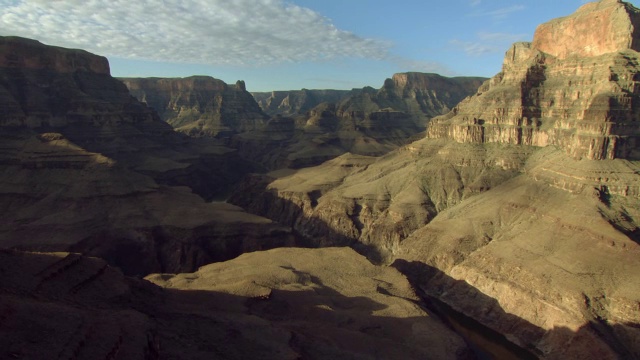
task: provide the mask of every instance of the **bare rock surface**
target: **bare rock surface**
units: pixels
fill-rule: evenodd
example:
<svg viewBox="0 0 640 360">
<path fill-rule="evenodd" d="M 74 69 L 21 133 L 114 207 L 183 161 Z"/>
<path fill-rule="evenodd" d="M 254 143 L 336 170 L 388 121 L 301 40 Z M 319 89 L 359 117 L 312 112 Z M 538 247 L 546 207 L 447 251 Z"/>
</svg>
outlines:
<svg viewBox="0 0 640 360">
<path fill-rule="evenodd" d="M 591 159 L 638 158 L 639 137 L 637 95 L 638 54 L 636 30 L 640 14 L 632 5 L 616 1 L 600 1 L 585 5 L 574 14 L 539 26 L 531 43 L 516 43 L 506 54 L 502 71 L 482 86 L 476 95 L 467 99 L 446 115 L 433 119 L 426 134 L 431 138 L 444 138 L 467 143 L 504 143 L 543 147 L 551 145 L 562 148 L 573 157 Z"/>
<path fill-rule="evenodd" d="M 322 103 L 337 103 L 351 94 L 352 90 L 312 89 L 303 89 L 299 90 L 262 92 L 250 92 L 262 110 L 270 116 L 278 115 L 287 116 L 294 116 L 303 114 Z"/>
<path fill-rule="evenodd" d="M 283 249 L 244 255 L 234 261 L 204 267 L 194 273 L 173 275 L 159 274 L 146 277 L 161 288 L 141 279 L 127 278 L 101 260 L 68 253 L 42 254 L 0 250 L 0 356 L 6 358 L 40 359 L 54 357 L 126 359 L 134 358 L 157 359 L 227 359 L 250 358 L 273 359 L 358 359 L 391 358 L 422 359 L 468 359 L 470 355 L 463 341 L 434 317 L 416 304 L 417 299 L 406 279 L 396 269 L 376 267 L 350 249 Z"/>
<path fill-rule="evenodd" d="M 263 108 L 278 115 L 271 119 L 264 129 L 238 134 L 231 140 L 231 146 L 238 149 L 245 158 L 254 159 L 271 170 L 285 167 L 298 168 L 316 165 L 347 152 L 368 156 L 380 156 L 407 143 L 421 132 L 430 118 L 447 112 L 461 100 L 475 92 L 485 78 L 459 77 L 449 78 L 434 74 L 412 72 L 395 74 L 392 78 L 386 80 L 383 87 L 378 90 L 369 87 L 351 90 L 348 94 L 329 90 L 304 90 L 289 93 L 275 109 L 272 103 L 285 94 L 273 92 L 271 99 L 263 100 Z"/>
<path fill-rule="evenodd" d="M 263 184 L 263 192 L 250 198 L 235 194 L 231 199 L 254 212 L 291 226 L 319 246 L 332 242 L 350 245 L 376 262 L 392 262 L 408 276 L 418 290 L 455 311 L 479 322 L 535 356 L 548 359 L 587 358 L 639 358 L 640 290 L 638 253 L 640 249 L 640 181 L 637 155 L 639 131 L 636 82 L 638 55 L 634 46 L 638 10 L 629 4 L 607 0 L 585 5 L 575 14 L 540 26 L 533 43 L 517 43 L 507 52 L 503 71 L 446 115 L 431 120 L 426 138 L 398 148 L 382 157 L 353 165 L 357 157 L 345 154 L 340 161 L 278 175 Z M 575 46 L 585 46 L 593 41 L 601 51 L 560 54 L 554 51 L 574 46 L 553 45 L 555 36 L 542 35 L 549 31 L 580 31 Z M 591 20 L 599 26 L 584 28 Z M 628 19 L 633 26 L 625 26 L 621 19 Z"/>
<path fill-rule="evenodd" d="M 289 229 L 258 216 L 247 214 L 231 204 L 205 203 L 202 197 L 210 199 L 224 194 L 230 186 L 248 171 L 233 150 L 211 142 L 194 140 L 175 132 L 149 108 L 132 97 L 122 83 L 110 76 L 107 59 L 86 52 L 46 46 L 36 41 L 3 36 L 0 40 L 0 107 L 3 112 L 0 120 L 0 205 L 3 215 L 0 225 L 0 247 L 48 251 L 75 251 L 102 257 L 131 274 L 145 274 L 155 271 L 192 271 L 202 264 L 229 259 L 244 252 L 293 244 L 293 237 Z"/>
<path fill-rule="evenodd" d="M 119 79 L 127 86 L 131 94 L 157 111 L 162 119 L 179 131 L 195 137 L 204 136 L 221 137 L 240 132 L 255 130 L 262 128 L 268 117 L 262 111 L 249 92 L 247 92 L 243 81 L 239 81 L 234 85 L 228 85 L 223 81 L 207 76 L 194 76 L 183 78 L 123 78 Z"/>
</svg>

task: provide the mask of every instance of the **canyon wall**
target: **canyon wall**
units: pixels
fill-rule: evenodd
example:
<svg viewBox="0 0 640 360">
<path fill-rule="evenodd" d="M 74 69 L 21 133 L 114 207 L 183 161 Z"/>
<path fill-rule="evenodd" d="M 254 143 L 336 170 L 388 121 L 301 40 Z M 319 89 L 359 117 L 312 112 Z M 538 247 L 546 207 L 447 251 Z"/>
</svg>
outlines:
<svg viewBox="0 0 640 360">
<path fill-rule="evenodd" d="M 314 246 L 349 245 L 376 262 L 392 264 L 405 273 L 425 298 L 488 327 L 487 332 L 493 332 L 536 357 L 548 359 L 583 358 L 640 358 L 640 291 L 640 235 L 640 184 L 637 143 L 640 130 L 637 89 L 638 55 L 631 40 L 622 49 L 619 40 L 635 38 L 638 10 L 624 2 L 605 0 L 582 7 L 576 14 L 540 26 L 533 43 L 516 43 L 507 51 L 502 72 L 483 84 L 475 95 L 462 101 L 447 114 L 430 120 L 425 138 L 399 148 L 379 158 L 345 155 L 316 167 L 293 171 L 277 171 L 251 180 L 230 198 L 232 202 L 292 227 Z M 601 49 L 597 52 L 560 54 L 551 49 L 564 49 L 564 44 L 554 45 L 540 33 L 555 27 L 570 34 L 572 27 L 583 29 L 586 23 L 598 24 L 601 19 L 609 19 L 607 26 L 587 27 L 568 48 L 588 46 L 592 40 Z M 626 18 L 635 26 L 617 26 Z"/>
<path fill-rule="evenodd" d="M 350 94 L 351 90 L 329 90 L 302 89 L 300 90 L 280 91 L 266 92 L 251 92 L 254 97 L 263 111 L 271 116 L 278 115 L 289 116 L 303 114 L 322 103 L 337 103 Z"/>
<path fill-rule="evenodd" d="M 234 85 L 228 85 L 223 81 L 207 76 L 193 76 L 185 78 L 124 78 L 120 79 L 127 87 L 132 95 L 157 111 L 162 119 L 179 131 L 192 136 L 212 136 L 227 137 L 235 133 L 261 129 L 268 118 L 262 111 L 249 92 L 247 92 L 243 81 L 239 81 Z"/>
<path fill-rule="evenodd" d="M 0 111 L 0 139 L 3 147 L 0 153 L 0 208 L 4 216 L 0 226 L 0 247 L 50 251 L 74 251 L 102 257 L 130 274 L 144 274 L 154 271 L 190 271 L 206 263 L 228 259 L 248 251 L 293 244 L 294 236 L 288 228 L 224 203 L 207 203 L 202 199 L 220 197 L 251 168 L 231 149 L 209 142 L 192 139 L 176 132 L 151 109 L 131 96 L 124 84 L 110 76 L 107 59 L 82 51 L 51 47 L 32 40 L 4 36 L 0 41 Z"/>
<path fill-rule="evenodd" d="M 633 25 L 638 23 L 639 12 L 630 5 L 615 1 L 603 1 L 585 5 L 574 14 L 539 26 L 531 43 L 516 43 L 506 53 L 502 71 L 482 86 L 476 94 L 459 105 L 448 114 L 432 120 L 426 135 L 431 138 L 447 138 L 458 142 L 479 143 L 503 143 L 542 147 L 555 146 L 562 148 L 572 157 L 598 160 L 620 158 L 637 158 L 639 130 L 637 123 L 640 110 L 638 103 L 638 56 L 635 48 L 638 36 Z"/>
</svg>

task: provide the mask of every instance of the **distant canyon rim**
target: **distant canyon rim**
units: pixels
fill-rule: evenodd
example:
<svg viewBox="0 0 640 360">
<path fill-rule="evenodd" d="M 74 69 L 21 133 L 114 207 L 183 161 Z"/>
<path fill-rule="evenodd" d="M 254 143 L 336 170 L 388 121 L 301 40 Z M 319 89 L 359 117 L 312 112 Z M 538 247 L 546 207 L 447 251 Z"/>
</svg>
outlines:
<svg viewBox="0 0 640 360">
<path fill-rule="evenodd" d="M 620 0 L 602 0 L 583 5 L 574 14 L 539 25 L 531 42 L 519 42 L 506 49 L 502 70 L 491 79 L 410 72 L 394 74 L 379 86 L 348 90 L 299 90 L 250 93 L 242 80 L 232 85 L 206 75 L 181 78 L 113 78 L 106 58 L 80 50 L 56 47 L 20 37 L 0 37 L 0 345 L 0 358 L 37 359 L 227 359 L 250 358 L 279 359 L 640 359 L 640 10 Z"/>
</svg>

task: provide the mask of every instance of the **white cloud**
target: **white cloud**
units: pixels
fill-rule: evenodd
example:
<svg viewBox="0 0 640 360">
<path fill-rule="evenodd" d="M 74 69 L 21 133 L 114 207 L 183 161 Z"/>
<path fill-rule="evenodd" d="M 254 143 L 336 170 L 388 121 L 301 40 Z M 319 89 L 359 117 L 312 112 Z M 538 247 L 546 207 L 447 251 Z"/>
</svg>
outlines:
<svg viewBox="0 0 640 360">
<path fill-rule="evenodd" d="M 470 0 L 470 5 L 473 7 L 477 6 L 481 4 L 481 0 Z"/>
<path fill-rule="evenodd" d="M 314 11 L 279 0 L 24 0 L 0 0 L 0 34 L 34 38 L 49 44 L 86 49 L 103 55 L 127 58 L 218 65 L 262 65 L 286 62 L 319 61 L 343 57 L 358 57 L 380 59 L 387 57 L 390 44 L 374 39 L 367 39 L 337 28 L 326 18 Z"/>
<path fill-rule="evenodd" d="M 450 40 L 449 43 L 454 47 L 465 52 L 469 56 L 477 57 L 482 55 L 495 53 L 504 52 L 512 43 L 525 40 L 526 34 L 514 34 L 490 32 L 478 32 L 475 39 L 471 41 L 465 41 L 457 39 Z"/>
<path fill-rule="evenodd" d="M 525 6 L 521 5 L 514 5 L 505 7 L 493 10 L 473 12 L 470 16 L 475 17 L 484 17 L 491 18 L 495 21 L 504 19 L 512 13 L 521 11 L 525 9 Z"/>
</svg>

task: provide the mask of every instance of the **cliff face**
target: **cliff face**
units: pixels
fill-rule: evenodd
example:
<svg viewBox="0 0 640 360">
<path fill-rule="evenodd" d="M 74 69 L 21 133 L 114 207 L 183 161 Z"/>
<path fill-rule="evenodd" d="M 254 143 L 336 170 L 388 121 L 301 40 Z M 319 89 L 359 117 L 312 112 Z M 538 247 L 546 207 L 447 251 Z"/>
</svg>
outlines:
<svg viewBox="0 0 640 360">
<path fill-rule="evenodd" d="M 348 152 L 360 155 L 379 156 L 407 143 L 411 137 L 422 131 L 426 122 L 434 116 L 443 114 L 465 97 L 473 93 L 484 79 L 480 78 L 447 78 L 435 74 L 413 73 L 394 74 L 393 79 L 387 79 L 383 88 L 378 90 L 369 87 L 351 91 L 347 93 L 330 90 L 302 90 L 298 92 L 273 92 L 269 98 L 262 98 L 255 94 L 267 112 L 280 113 L 278 120 L 272 120 L 266 128 L 236 135 L 230 143 L 246 158 L 256 160 L 269 169 L 285 167 L 299 168 L 316 165 Z M 286 121 L 294 127 L 282 133 L 276 133 L 277 128 Z"/>
<path fill-rule="evenodd" d="M 314 90 L 303 89 L 299 90 L 264 92 L 251 92 L 263 111 L 271 116 L 276 115 L 290 116 L 294 115 L 303 114 L 322 103 L 337 103 L 352 92 L 348 90 Z"/>
<path fill-rule="evenodd" d="M 160 271 L 192 270 L 205 263 L 228 259 L 250 249 L 256 250 L 294 243 L 290 230 L 266 219 L 244 213 L 236 207 L 220 204 L 205 203 L 195 192 L 206 198 L 219 196 L 249 170 L 242 168 L 244 163 L 232 150 L 209 142 L 195 141 L 173 131 L 154 111 L 131 96 L 123 84 L 109 75 L 108 64 L 104 58 L 81 51 L 50 47 L 34 41 L 20 38 L 0 38 L 1 57 L 6 62 L 0 63 L 0 137 L 0 207 L 4 215 L 0 227 L 0 247 L 52 251 L 75 251 L 102 257 L 132 274 Z"/>
<path fill-rule="evenodd" d="M 220 80 L 204 76 L 194 76 L 186 78 L 124 78 L 120 79 L 137 99 L 155 109 L 166 122 L 173 126 L 176 130 L 192 136 L 228 136 L 234 133 L 243 132 L 262 128 L 268 117 L 262 111 L 251 95 L 246 90 L 244 82 L 238 81 L 234 86 L 228 85 Z"/>
<path fill-rule="evenodd" d="M 547 54 L 527 43 L 516 44 L 507 52 L 503 71 L 446 115 L 432 119 L 425 138 L 401 147 L 377 159 L 346 154 L 320 166 L 291 172 L 273 172 L 242 189 L 263 187 L 263 191 L 237 191 L 230 201 L 288 225 L 317 245 L 350 245 L 373 260 L 391 263 L 403 271 L 424 295 L 443 303 L 449 311 L 461 313 L 505 336 L 509 341 L 541 358 L 639 358 L 640 288 L 640 237 L 640 182 L 636 143 L 638 132 L 637 52 L 629 47 L 611 53 L 603 45 L 603 53 L 560 55 Z M 617 27 L 620 17 L 635 21 L 638 10 L 618 1 L 604 1 L 581 8 L 578 13 L 550 24 L 590 22 L 589 17 L 611 19 L 615 35 L 597 28 L 576 38 L 605 44 L 609 39 L 634 38 L 635 27 Z"/>
<path fill-rule="evenodd" d="M 629 5 L 615 1 L 603 1 L 585 5 L 574 14 L 539 26 L 535 34 L 533 43 L 517 43 L 506 54 L 502 71 L 481 87 L 476 95 L 459 105 L 447 115 L 433 119 L 426 134 L 430 138 L 446 138 L 465 143 L 504 143 L 543 147 L 552 145 L 563 149 L 574 158 L 594 159 L 637 158 L 639 128 L 636 121 L 640 113 L 638 102 L 638 55 L 635 48 L 638 37 L 634 25 L 640 23 L 638 10 Z"/>
</svg>

